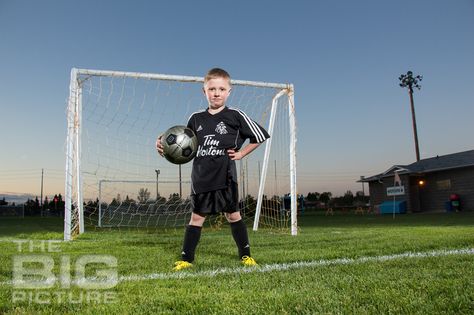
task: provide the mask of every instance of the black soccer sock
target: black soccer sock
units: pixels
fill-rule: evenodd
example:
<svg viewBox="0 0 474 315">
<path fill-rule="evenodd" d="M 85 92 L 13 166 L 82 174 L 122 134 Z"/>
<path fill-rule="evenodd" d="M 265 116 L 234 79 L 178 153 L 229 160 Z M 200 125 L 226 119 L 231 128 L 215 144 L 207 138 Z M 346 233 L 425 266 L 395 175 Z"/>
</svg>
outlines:
<svg viewBox="0 0 474 315">
<path fill-rule="evenodd" d="M 201 234 L 202 227 L 190 225 L 189 224 L 186 228 L 183 245 L 182 254 L 181 252 L 182 258 L 182 260 L 185 261 L 192 263 L 194 260 L 195 250 L 199 242 Z"/>
<path fill-rule="evenodd" d="M 230 224 L 231 226 L 232 234 L 238 248 L 239 254 L 240 259 L 244 256 L 250 256 L 250 247 L 248 235 L 246 226 L 242 219 L 238 221 Z"/>
</svg>

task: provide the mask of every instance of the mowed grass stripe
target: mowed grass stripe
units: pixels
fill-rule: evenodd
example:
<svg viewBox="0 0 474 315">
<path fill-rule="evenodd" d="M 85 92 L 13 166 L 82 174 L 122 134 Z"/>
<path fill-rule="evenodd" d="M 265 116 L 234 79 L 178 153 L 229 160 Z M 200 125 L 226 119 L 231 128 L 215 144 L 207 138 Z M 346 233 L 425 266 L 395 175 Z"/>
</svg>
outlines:
<svg viewBox="0 0 474 315">
<path fill-rule="evenodd" d="M 342 258 L 327 260 L 306 261 L 286 263 L 261 265 L 257 267 L 220 268 L 212 270 L 202 271 L 196 272 L 188 271 L 161 273 L 156 273 L 144 275 L 132 275 L 119 277 L 119 282 L 155 280 L 181 279 L 202 277 L 207 278 L 223 275 L 250 273 L 262 273 L 276 271 L 285 271 L 295 269 L 318 267 L 323 266 L 361 264 L 375 262 L 382 262 L 403 259 L 424 258 L 459 255 L 474 255 L 474 248 L 466 249 L 440 250 L 424 252 L 407 252 L 399 254 L 376 256 L 367 256 L 356 258 Z"/>
<path fill-rule="evenodd" d="M 308 268 L 337 265 L 347 265 L 390 261 L 402 259 L 423 258 L 459 255 L 474 255 L 474 248 L 469 248 L 465 249 L 441 250 L 423 252 L 407 252 L 399 254 L 376 256 L 365 256 L 357 258 L 342 258 L 327 260 L 305 261 L 286 263 L 260 265 L 256 267 L 218 268 L 218 269 L 196 272 L 188 271 L 161 273 L 155 273 L 143 275 L 136 275 L 120 276 L 117 282 L 134 282 L 150 280 L 169 280 L 173 279 L 202 278 L 209 278 L 221 275 L 241 274 L 250 273 L 263 273 L 277 271 L 284 271 L 296 269 Z M 13 281 L 0 282 L 1 286 L 9 286 L 13 285 Z M 99 279 L 94 277 L 88 277 L 86 280 L 91 281 Z M 54 283 L 54 279 L 47 279 L 53 281 Z M 71 282 L 76 283 L 76 281 Z"/>
<path fill-rule="evenodd" d="M 440 250 L 424 252 L 407 252 L 399 254 L 376 256 L 365 256 L 357 258 L 340 258 L 328 260 L 305 261 L 286 263 L 260 265 L 256 267 L 218 268 L 218 269 L 196 272 L 188 271 L 161 273 L 155 273 L 143 275 L 138 275 L 120 276 L 117 282 L 134 282 L 150 280 L 164 280 L 179 279 L 196 278 L 200 277 L 205 278 L 209 278 L 221 275 L 252 273 L 263 273 L 275 271 L 284 271 L 296 269 L 336 265 L 346 265 L 390 261 L 402 259 L 423 258 L 459 255 L 474 255 L 474 248 L 466 249 Z M 13 281 L 3 281 L 0 285 L 7 286 L 13 285 Z M 91 281 L 99 279 L 94 277 L 88 277 L 86 280 Z M 53 282 L 55 279 L 47 279 Z"/>
</svg>

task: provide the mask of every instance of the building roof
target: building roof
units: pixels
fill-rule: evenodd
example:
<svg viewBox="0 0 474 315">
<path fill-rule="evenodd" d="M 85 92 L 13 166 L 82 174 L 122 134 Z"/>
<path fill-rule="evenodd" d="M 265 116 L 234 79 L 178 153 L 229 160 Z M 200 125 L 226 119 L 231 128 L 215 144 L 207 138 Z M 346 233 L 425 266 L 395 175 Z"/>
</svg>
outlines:
<svg viewBox="0 0 474 315">
<path fill-rule="evenodd" d="M 381 178 L 393 176 L 394 172 L 398 172 L 401 176 L 402 174 L 415 175 L 420 175 L 432 172 L 474 166 L 474 150 L 467 151 L 423 159 L 408 165 L 394 165 L 386 171 L 382 173 L 361 179 L 357 182 L 369 182 L 381 179 Z"/>
</svg>

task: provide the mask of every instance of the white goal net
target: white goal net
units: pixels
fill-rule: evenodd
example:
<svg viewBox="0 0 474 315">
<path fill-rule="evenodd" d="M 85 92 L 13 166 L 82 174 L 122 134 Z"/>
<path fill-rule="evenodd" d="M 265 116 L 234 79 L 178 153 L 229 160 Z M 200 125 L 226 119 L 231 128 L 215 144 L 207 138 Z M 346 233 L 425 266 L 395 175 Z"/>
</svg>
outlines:
<svg viewBox="0 0 474 315">
<path fill-rule="evenodd" d="M 72 69 L 67 114 L 68 131 L 66 146 L 65 221 L 64 239 L 69 241 L 90 227 L 102 228 L 129 227 L 175 227 L 184 226 L 190 218 L 190 175 L 192 162 L 180 166 L 172 164 L 157 154 L 155 144 L 157 136 L 173 125 L 186 125 L 188 119 L 192 113 L 206 108 L 207 104 L 202 91 L 203 78 L 199 77 L 77 69 Z M 240 210 L 245 220 L 252 223 L 255 231 L 260 227 L 292 231 L 293 236 L 297 234 L 296 183 L 296 130 L 293 85 L 285 84 L 232 80 L 232 92 L 227 101 L 227 106 L 241 109 L 270 132 L 271 138 L 243 160 L 238 161 Z"/>
</svg>

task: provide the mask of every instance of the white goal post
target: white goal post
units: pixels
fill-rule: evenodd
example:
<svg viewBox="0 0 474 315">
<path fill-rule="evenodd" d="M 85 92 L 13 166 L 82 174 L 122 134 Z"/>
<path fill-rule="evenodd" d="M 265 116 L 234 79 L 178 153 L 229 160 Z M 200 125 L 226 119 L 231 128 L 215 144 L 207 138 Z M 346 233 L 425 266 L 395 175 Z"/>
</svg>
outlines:
<svg viewBox="0 0 474 315">
<path fill-rule="evenodd" d="M 170 75 L 146 73 L 80 69 L 72 68 L 71 73 L 67 115 L 64 239 L 71 240 L 85 231 L 85 227 L 177 227 L 185 225 L 190 215 L 190 180 L 191 163 L 177 166 L 158 156 L 154 145 L 157 136 L 173 125 L 185 125 L 191 113 L 208 107 L 202 92 L 203 77 Z M 247 157 L 237 162 L 239 177 L 239 207 L 245 220 L 252 222 L 254 231 L 261 227 L 289 230 L 293 236 L 297 234 L 296 143 L 296 127 L 293 84 L 232 80 L 232 92 L 227 102 L 227 106 L 241 109 L 269 131 L 271 137 L 259 148 Z"/>
</svg>

